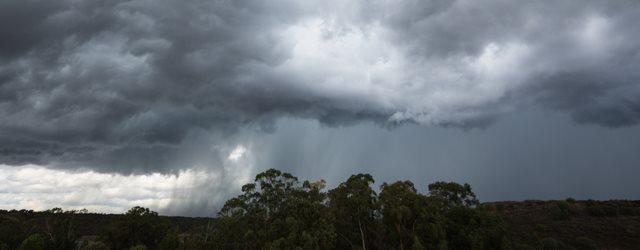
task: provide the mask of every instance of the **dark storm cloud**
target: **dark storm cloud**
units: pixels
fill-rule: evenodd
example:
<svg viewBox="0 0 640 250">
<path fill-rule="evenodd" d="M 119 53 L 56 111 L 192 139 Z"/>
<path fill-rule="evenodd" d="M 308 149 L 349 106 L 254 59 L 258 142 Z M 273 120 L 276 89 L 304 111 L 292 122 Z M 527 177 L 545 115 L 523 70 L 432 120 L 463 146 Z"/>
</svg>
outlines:
<svg viewBox="0 0 640 250">
<path fill-rule="evenodd" d="M 397 43 L 411 53 L 410 57 L 415 61 L 439 59 L 444 62 L 451 58 L 477 56 L 487 52 L 488 45 L 495 45 L 498 51 L 511 44 L 520 44 L 529 52 L 513 65 L 505 64 L 503 70 L 525 79 L 512 80 L 516 88 L 507 88 L 504 100 L 508 103 L 516 103 L 533 101 L 544 106 L 568 112 L 580 123 L 592 123 L 612 127 L 635 125 L 639 120 L 640 74 L 638 68 L 640 64 L 639 22 L 640 4 L 636 1 L 572 1 L 534 2 L 482 1 L 402 1 L 397 8 L 383 8 L 386 24 L 393 30 Z M 527 83 L 517 87 L 519 81 Z"/>
<path fill-rule="evenodd" d="M 263 94 L 237 86 L 234 79 L 242 74 L 237 67 L 249 62 L 260 64 L 276 64 L 286 57 L 286 42 L 270 31 L 297 18 L 296 4 L 274 4 L 280 9 L 273 9 L 268 5 L 237 2 L 193 2 L 187 4 L 171 1 L 112 1 L 105 3 L 98 1 L 61 1 L 53 4 L 48 1 L 4 1 L 0 7 L 2 11 L 0 32 L 2 63 L 0 70 L 2 82 L 0 86 L 1 102 L 2 161 L 9 164 L 44 163 L 53 159 L 82 164 L 132 167 L 177 164 L 162 158 L 175 158 L 178 145 L 191 133 L 200 133 L 197 129 L 235 130 L 238 125 L 258 120 L 281 106 L 294 107 L 304 99 L 252 97 Z"/>
<path fill-rule="evenodd" d="M 614 127 L 637 124 L 640 119 L 640 74 L 636 68 L 640 64 L 638 19 L 640 7 L 636 1 L 565 1 L 521 3 L 498 1 L 241 1 L 11 1 L 0 2 L 0 163 L 13 164 L 32 163 L 70 167 L 85 166 L 107 171 L 162 171 L 193 166 L 199 162 L 219 162 L 223 160 L 211 146 L 229 140 L 242 127 L 271 132 L 278 117 L 297 117 L 314 119 L 331 126 L 349 125 L 366 120 L 389 126 L 405 123 L 462 127 L 486 126 L 502 114 L 525 105 L 536 104 L 569 113 L 576 121 Z"/>
</svg>

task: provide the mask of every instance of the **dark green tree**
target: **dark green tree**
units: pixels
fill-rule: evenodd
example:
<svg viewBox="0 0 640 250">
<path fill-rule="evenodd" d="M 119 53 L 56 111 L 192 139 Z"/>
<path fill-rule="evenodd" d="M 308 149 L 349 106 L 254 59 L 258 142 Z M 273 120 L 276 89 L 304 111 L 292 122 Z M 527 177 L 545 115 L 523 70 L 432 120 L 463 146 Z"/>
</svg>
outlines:
<svg viewBox="0 0 640 250">
<path fill-rule="evenodd" d="M 337 247 L 342 249 L 349 248 L 358 248 L 367 249 L 375 240 L 375 236 L 377 232 L 378 202 L 376 192 L 370 187 L 375 182 L 371 175 L 367 174 L 357 174 L 350 177 L 347 181 L 342 183 L 337 187 L 329 191 L 329 201 L 328 203 L 330 215 L 338 236 Z"/>
<path fill-rule="evenodd" d="M 158 249 L 161 250 L 174 250 L 181 249 L 182 245 L 179 239 L 177 230 L 168 230 L 166 234 L 162 240 L 159 244 Z"/>
<path fill-rule="evenodd" d="M 158 216 L 157 212 L 152 211 L 147 208 L 137 206 L 132 208 L 109 225 L 106 229 L 104 240 L 111 248 L 118 249 L 126 249 L 138 245 L 144 245 L 151 248 L 156 248 L 165 234 L 166 234 L 167 226 L 165 221 Z"/>
<path fill-rule="evenodd" d="M 462 206 L 471 207 L 475 207 L 479 205 L 479 202 L 472 190 L 470 185 L 466 183 L 463 185 L 453 182 L 436 182 L 428 185 L 429 192 L 432 197 L 440 199 L 445 207 Z"/>
<path fill-rule="evenodd" d="M 74 227 L 75 211 L 64 211 L 58 207 L 47 211 L 48 213 L 52 213 L 45 221 L 44 233 L 47 246 L 51 249 L 72 249 L 76 247 L 76 241 L 79 237 Z"/>
<path fill-rule="evenodd" d="M 414 249 L 420 249 L 425 248 L 434 249 L 444 245 L 446 240 L 445 229 L 445 220 L 440 214 L 436 202 L 431 202 L 432 199 L 417 192 L 412 182 L 408 181 L 399 181 L 391 184 L 384 183 L 381 187 L 380 200 L 383 226 L 382 230 L 385 237 L 385 248 L 406 249 L 410 247 Z"/>
<path fill-rule="evenodd" d="M 271 249 L 292 249 L 296 248 L 313 249 L 331 249 L 335 240 L 335 231 L 330 223 L 324 217 L 325 209 L 324 202 L 327 196 L 319 188 L 313 187 L 307 182 L 301 184 L 295 176 L 274 169 L 270 169 L 257 175 L 253 183 L 247 184 L 242 187 L 243 194 L 226 202 L 219 214 L 220 219 L 214 237 L 216 247 L 228 249 L 258 249 L 262 248 Z"/>
<path fill-rule="evenodd" d="M 22 242 L 26 238 L 28 229 L 31 228 L 31 223 L 18 216 L 4 215 L 0 217 L 0 241 L 7 245 L 8 249 L 16 249 Z"/>
<path fill-rule="evenodd" d="M 98 242 L 83 242 L 79 247 L 79 249 L 86 250 L 108 250 L 109 248 L 106 244 L 100 241 L 96 241 Z"/>
<path fill-rule="evenodd" d="M 469 184 L 462 185 L 452 182 L 436 182 L 428 186 L 432 202 L 436 202 L 446 219 L 446 225 L 445 229 L 447 237 L 447 247 L 451 249 L 500 249 L 505 243 L 505 230 L 499 218 L 489 211 L 480 206 L 479 200 L 476 197 Z"/>
<path fill-rule="evenodd" d="M 24 239 L 24 240 L 17 249 L 20 250 L 41 250 L 45 249 L 45 243 L 42 237 L 38 234 L 33 234 Z"/>
</svg>

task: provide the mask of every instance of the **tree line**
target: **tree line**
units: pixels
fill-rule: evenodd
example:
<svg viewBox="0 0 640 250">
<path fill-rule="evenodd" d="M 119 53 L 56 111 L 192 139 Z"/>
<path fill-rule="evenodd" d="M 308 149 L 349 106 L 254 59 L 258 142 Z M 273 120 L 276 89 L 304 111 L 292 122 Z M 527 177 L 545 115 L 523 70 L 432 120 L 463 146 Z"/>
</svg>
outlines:
<svg viewBox="0 0 640 250">
<path fill-rule="evenodd" d="M 453 182 L 438 182 L 428 185 L 429 194 L 420 194 L 411 181 L 399 181 L 392 183 L 382 183 L 379 194 L 373 190 L 374 179 L 368 174 L 357 174 L 327 192 L 323 191 L 323 183 L 300 182 L 294 175 L 271 169 L 257 175 L 254 182 L 243 186 L 241 195 L 227 201 L 219 213 L 219 219 L 212 241 L 212 248 L 229 249 L 498 249 L 507 247 L 505 230 L 497 216 L 482 207 L 468 184 L 461 185 Z"/>
<path fill-rule="evenodd" d="M 225 202 L 216 219 L 197 230 L 185 233 L 155 212 L 143 207 L 134 207 L 99 230 L 99 236 L 93 239 L 81 239 L 74 228 L 73 216 L 77 211 L 50 210 L 49 213 L 66 214 L 35 231 L 27 229 L 19 221 L 0 215 L 0 249 L 211 249 L 493 249 L 512 248 L 506 237 L 506 230 L 499 217 L 480 203 L 469 185 L 450 182 L 438 182 L 428 185 L 428 194 L 419 193 L 411 181 L 401 181 L 381 184 L 378 194 L 373 187 L 375 181 L 370 174 L 355 174 L 333 189 L 326 191 L 324 181 L 313 182 L 299 181 L 297 177 L 273 168 L 256 175 L 255 181 L 242 186 L 242 194 Z"/>
</svg>

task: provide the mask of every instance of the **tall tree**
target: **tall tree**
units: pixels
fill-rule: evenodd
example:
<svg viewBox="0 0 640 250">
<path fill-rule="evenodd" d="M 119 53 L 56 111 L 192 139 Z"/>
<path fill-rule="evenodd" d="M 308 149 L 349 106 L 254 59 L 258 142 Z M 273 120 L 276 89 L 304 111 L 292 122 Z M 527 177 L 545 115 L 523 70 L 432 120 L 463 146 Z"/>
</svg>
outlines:
<svg viewBox="0 0 640 250">
<path fill-rule="evenodd" d="M 371 175 L 367 174 L 357 174 L 350 177 L 347 181 L 342 183 L 337 187 L 329 191 L 329 206 L 330 214 L 338 234 L 338 243 L 339 248 L 354 248 L 359 247 L 366 249 L 375 240 L 376 226 L 376 219 L 378 215 L 378 204 L 376 192 L 370 186 L 375 182 Z"/>
<path fill-rule="evenodd" d="M 439 214 L 439 210 L 434 202 L 428 197 L 417 192 L 412 182 L 408 181 L 399 181 L 391 184 L 384 183 L 381 187 L 380 200 L 383 226 L 386 248 L 393 248 L 406 249 L 410 247 L 413 249 L 432 248 L 438 248 L 443 245 L 446 240 L 444 228 L 444 218 Z"/>
<path fill-rule="evenodd" d="M 470 185 L 466 183 L 463 185 L 453 182 L 434 182 L 436 183 L 429 184 L 428 187 L 431 196 L 439 199 L 443 202 L 445 207 L 462 206 L 471 207 L 475 207 L 479 205 L 479 201 L 474 193 L 473 193 Z"/>
<path fill-rule="evenodd" d="M 147 208 L 136 206 L 127 211 L 126 213 L 118 218 L 105 229 L 105 240 L 112 248 L 119 249 L 125 249 L 133 246 L 142 245 L 152 248 L 156 248 L 167 231 L 166 221 L 158 216 L 157 212 L 152 211 Z"/>
<path fill-rule="evenodd" d="M 242 187 L 243 194 L 228 201 L 219 213 L 220 218 L 219 227 L 215 234 L 215 240 L 218 247 L 223 248 L 246 248 L 255 249 L 259 248 L 276 249 L 302 248 L 307 249 L 323 249 L 332 248 L 335 237 L 334 229 L 324 216 L 326 208 L 324 204 L 327 195 L 318 188 L 305 181 L 302 185 L 295 176 L 274 169 L 270 169 L 257 175 L 253 183 L 247 184 Z"/>
</svg>

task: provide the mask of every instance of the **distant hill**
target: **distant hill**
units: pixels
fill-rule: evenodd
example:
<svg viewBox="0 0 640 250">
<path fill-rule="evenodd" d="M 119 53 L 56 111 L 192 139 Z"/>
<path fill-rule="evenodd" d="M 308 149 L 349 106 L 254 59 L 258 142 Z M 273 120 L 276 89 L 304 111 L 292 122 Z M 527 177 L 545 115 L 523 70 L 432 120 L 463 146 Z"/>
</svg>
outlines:
<svg viewBox="0 0 640 250">
<path fill-rule="evenodd" d="M 214 227 L 216 222 L 215 218 L 169 216 L 161 216 L 155 215 L 150 217 L 137 215 L 133 217 L 126 214 L 110 214 L 90 213 L 74 211 L 63 211 L 57 208 L 45 211 L 21 210 L 0 210 L 0 250 L 17 249 L 24 244 L 24 240 L 30 235 L 36 234 L 41 237 L 46 244 L 45 249 L 110 249 L 105 245 L 96 245 L 92 244 L 113 241 L 114 233 L 129 234 L 143 234 L 142 238 L 158 241 L 163 239 L 170 234 L 176 236 L 176 240 L 183 242 L 204 235 Z M 123 237 L 115 235 L 117 240 Z"/>
<path fill-rule="evenodd" d="M 122 214 L 84 213 L 53 213 L 44 211 L 22 210 L 0 210 L 0 218 L 6 219 L 10 218 L 19 220 L 23 223 L 29 224 L 40 229 L 45 229 L 49 222 L 64 219 L 73 219 L 73 228 L 76 233 L 80 235 L 98 235 L 102 233 L 106 226 L 119 219 L 126 216 Z M 212 226 L 216 218 L 193 217 L 173 216 L 158 216 L 168 223 L 170 228 L 178 228 L 180 233 L 188 233 L 204 231 L 207 225 Z"/>
<path fill-rule="evenodd" d="M 508 229 L 507 236 L 513 241 L 533 246 L 543 240 L 556 242 L 571 247 L 592 245 L 599 249 L 640 249 L 640 201 L 621 200 L 601 201 L 588 200 L 584 201 L 578 201 L 571 199 L 560 201 L 528 201 L 516 202 L 510 201 L 485 203 L 485 205 L 493 207 Z"/>
</svg>

